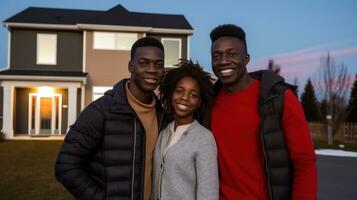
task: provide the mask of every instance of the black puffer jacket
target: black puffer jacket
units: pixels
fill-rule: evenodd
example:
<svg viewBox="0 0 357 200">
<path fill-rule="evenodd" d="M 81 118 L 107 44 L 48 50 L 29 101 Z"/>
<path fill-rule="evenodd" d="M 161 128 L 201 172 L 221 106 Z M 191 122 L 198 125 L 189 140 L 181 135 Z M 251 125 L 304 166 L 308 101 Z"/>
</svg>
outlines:
<svg viewBox="0 0 357 200">
<path fill-rule="evenodd" d="M 129 106 L 125 92 L 125 84 L 126 80 L 122 80 L 102 97 L 92 103 L 84 109 L 77 120 L 71 127 L 65 138 L 56 162 L 55 173 L 57 179 L 78 199 L 132 199 L 139 200 L 143 199 L 144 182 L 145 150 L 145 130 L 132 108 Z M 157 112 L 159 131 L 166 126 L 163 110 L 158 101 L 157 100 L 156 110 Z"/>
</svg>

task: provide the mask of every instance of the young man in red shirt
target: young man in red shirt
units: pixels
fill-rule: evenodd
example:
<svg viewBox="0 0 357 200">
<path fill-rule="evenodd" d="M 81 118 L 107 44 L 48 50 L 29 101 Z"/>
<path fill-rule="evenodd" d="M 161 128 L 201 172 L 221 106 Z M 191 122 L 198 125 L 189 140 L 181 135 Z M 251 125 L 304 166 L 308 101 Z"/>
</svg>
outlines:
<svg viewBox="0 0 357 200">
<path fill-rule="evenodd" d="M 282 77 L 276 75 L 268 71 L 248 73 L 246 66 L 250 59 L 247 48 L 244 32 L 239 26 L 227 24 L 216 27 L 210 34 L 212 42 L 211 51 L 213 72 L 219 78 L 215 86 L 217 95 L 211 113 L 211 127 L 217 143 L 218 151 L 218 160 L 220 171 L 220 200 L 249 199 L 293 199 L 308 200 L 316 199 L 317 183 L 316 158 L 308 128 L 301 105 Z M 281 95 L 281 101 L 275 100 Z"/>
</svg>

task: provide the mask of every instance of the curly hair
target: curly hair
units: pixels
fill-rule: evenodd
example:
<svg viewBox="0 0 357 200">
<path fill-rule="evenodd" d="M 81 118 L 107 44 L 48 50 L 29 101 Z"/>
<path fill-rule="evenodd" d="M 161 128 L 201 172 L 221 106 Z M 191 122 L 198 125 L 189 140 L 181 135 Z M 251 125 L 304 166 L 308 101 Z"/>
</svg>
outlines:
<svg viewBox="0 0 357 200">
<path fill-rule="evenodd" d="M 209 112 L 212 104 L 214 100 L 213 85 L 213 79 L 209 73 L 203 70 L 201 66 L 198 63 L 194 64 L 191 60 L 181 59 L 180 58 L 180 62 L 177 64 L 177 68 L 169 69 L 166 73 L 164 77 L 161 81 L 159 88 L 160 95 L 159 96 L 164 108 L 168 115 L 173 116 L 174 112 L 172 105 L 172 99 L 173 93 L 179 80 L 185 77 L 190 77 L 197 81 L 199 85 L 200 89 L 201 103 L 199 107 L 194 114 L 194 118 L 201 123 L 203 119 L 205 112 Z"/>
</svg>

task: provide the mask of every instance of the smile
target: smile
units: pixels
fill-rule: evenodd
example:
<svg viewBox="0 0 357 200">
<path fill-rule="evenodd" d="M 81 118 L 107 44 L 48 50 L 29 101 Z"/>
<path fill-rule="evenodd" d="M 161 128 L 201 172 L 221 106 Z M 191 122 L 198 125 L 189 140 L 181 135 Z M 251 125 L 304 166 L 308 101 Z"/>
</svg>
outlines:
<svg viewBox="0 0 357 200">
<path fill-rule="evenodd" d="M 182 111 L 185 111 L 189 109 L 189 107 L 182 104 L 177 104 L 178 109 Z"/>
<path fill-rule="evenodd" d="M 150 78 L 146 78 L 144 79 L 147 83 L 151 84 L 155 84 L 159 81 L 156 79 Z"/>
<path fill-rule="evenodd" d="M 233 73 L 233 69 L 222 69 L 224 70 L 220 70 L 221 75 L 224 76 L 229 76 Z"/>
</svg>

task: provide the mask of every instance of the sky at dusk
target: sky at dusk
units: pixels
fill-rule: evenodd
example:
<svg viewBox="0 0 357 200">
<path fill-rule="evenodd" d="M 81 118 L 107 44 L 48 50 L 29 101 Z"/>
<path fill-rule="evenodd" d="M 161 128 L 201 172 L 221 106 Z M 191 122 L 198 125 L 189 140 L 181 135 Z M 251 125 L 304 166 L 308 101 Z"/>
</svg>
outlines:
<svg viewBox="0 0 357 200">
<path fill-rule="evenodd" d="M 274 62 L 282 67 L 282 75 L 290 82 L 297 78 L 299 86 L 303 87 L 308 76 L 314 78 L 320 66 L 320 58 L 329 52 L 337 64 L 345 63 L 352 79 L 357 72 L 357 1 L 351 0 L 301 0 L 297 1 L 279 0 L 252 0 L 248 1 L 232 0 L 209 1 L 205 0 L 126 0 L 122 1 L 114 0 L 0 0 L 0 20 L 3 21 L 30 6 L 35 7 L 63 8 L 97 10 L 107 10 L 116 5 L 120 4 L 130 11 L 172 14 L 183 14 L 194 28 L 194 33 L 190 40 L 190 52 L 192 60 L 197 61 L 204 66 L 206 70 L 211 72 L 210 55 L 210 46 L 209 33 L 217 25 L 231 23 L 241 26 L 246 32 L 248 50 L 251 56 L 251 61 L 248 66 L 248 71 L 266 68 L 269 59 L 274 59 Z M 7 30 L 3 25 L 0 29 L 0 68 L 7 67 Z"/>
</svg>

